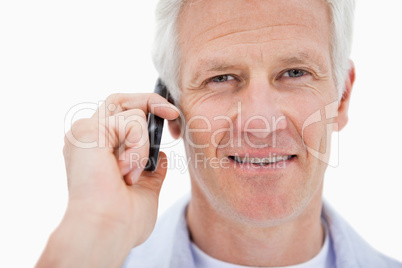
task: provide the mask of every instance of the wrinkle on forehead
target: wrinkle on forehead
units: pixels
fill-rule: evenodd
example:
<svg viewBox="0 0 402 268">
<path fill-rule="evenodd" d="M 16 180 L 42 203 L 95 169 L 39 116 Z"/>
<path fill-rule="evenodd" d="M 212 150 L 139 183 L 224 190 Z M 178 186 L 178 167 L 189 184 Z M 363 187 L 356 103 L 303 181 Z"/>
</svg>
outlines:
<svg viewBox="0 0 402 268">
<path fill-rule="evenodd" d="M 275 28 L 280 27 L 290 27 L 295 26 L 293 27 L 298 27 L 303 26 L 301 27 L 306 27 L 306 26 L 295 24 L 284 24 L 282 25 L 273 25 L 260 27 L 256 29 L 252 29 L 248 30 L 249 29 L 239 30 L 233 30 L 223 34 L 219 34 L 207 40 L 207 42 L 214 41 L 220 38 L 233 36 L 234 35 L 238 35 L 244 33 L 252 33 L 254 32 L 260 37 L 264 36 L 263 35 L 262 31 L 270 32 Z M 250 41 L 247 43 L 256 43 L 265 42 L 260 39 L 254 42 L 250 42 Z M 200 34 L 201 35 L 206 34 L 212 30 L 209 30 L 205 32 Z"/>
<path fill-rule="evenodd" d="M 323 0 L 201 0 L 199 1 L 187 1 L 181 11 L 178 22 L 179 46 L 182 53 L 181 64 L 185 66 L 183 72 L 192 76 L 205 68 L 211 69 L 221 69 L 227 65 L 241 65 L 266 64 L 274 61 L 279 62 L 282 58 L 289 63 L 315 63 L 319 68 L 321 75 L 325 75 L 330 69 L 331 34 L 329 5 Z M 303 51 L 308 57 L 303 57 Z M 325 12 L 316 12 L 321 9 Z"/>
<path fill-rule="evenodd" d="M 330 9 L 327 1 L 321 0 L 231 0 L 226 3 L 224 7 L 218 5 L 225 0 L 201 0 L 194 4 L 188 4 L 188 1 L 185 1 L 180 11 L 179 20 L 182 16 L 191 19 L 195 19 L 198 25 L 204 24 L 203 31 L 207 32 L 222 26 L 227 27 L 233 26 L 230 24 L 238 23 L 243 24 L 253 22 L 257 25 L 262 21 L 267 21 L 266 19 L 285 22 L 285 24 L 304 20 L 306 11 L 310 10 L 312 5 L 322 8 L 327 10 L 326 18 L 330 19 Z M 322 15 L 320 19 L 325 19 Z"/>
<path fill-rule="evenodd" d="M 180 13 L 178 23 L 179 41 L 183 46 L 190 40 L 203 43 L 223 37 L 232 37 L 237 36 L 241 38 L 248 35 L 250 36 L 255 32 L 253 40 L 243 40 L 244 42 L 251 43 L 258 41 L 260 36 L 262 42 L 267 41 L 269 37 L 275 39 L 275 33 L 288 32 L 297 32 L 297 30 L 288 29 L 299 26 L 304 28 L 308 27 L 310 35 L 314 37 L 314 31 L 320 29 L 320 32 L 330 32 L 330 15 L 329 8 L 326 2 L 322 0 L 234 0 L 227 1 L 218 0 L 201 0 L 199 1 L 186 1 Z M 308 11 L 313 4 L 322 6 L 327 12 L 312 15 Z M 325 36 L 315 36 L 317 38 L 325 38 Z M 245 33 L 242 37 L 241 33 Z"/>
</svg>

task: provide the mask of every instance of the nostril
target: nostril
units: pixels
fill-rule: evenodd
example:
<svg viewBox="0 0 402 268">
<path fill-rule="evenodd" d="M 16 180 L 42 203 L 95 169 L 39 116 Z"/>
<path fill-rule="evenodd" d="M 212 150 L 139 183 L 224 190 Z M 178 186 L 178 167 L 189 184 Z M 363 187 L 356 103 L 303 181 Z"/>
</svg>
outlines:
<svg viewBox="0 0 402 268">
<path fill-rule="evenodd" d="M 273 124 L 272 131 L 281 130 L 285 130 L 287 127 L 287 119 L 285 115 L 281 115 L 281 116 L 276 117 L 272 119 Z"/>
<path fill-rule="evenodd" d="M 252 135 L 258 138 L 266 138 L 270 134 L 278 130 L 285 130 L 287 127 L 287 120 L 285 115 L 276 116 L 274 115 L 269 118 L 259 115 L 252 116 L 245 122 L 243 131 Z"/>
<path fill-rule="evenodd" d="M 256 137 L 256 138 L 260 138 L 263 139 L 267 137 L 270 133 L 270 130 L 268 129 L 249 129 L 245 132 L 248 134 L 250 134 Z"/>
<path fill-rule="evenodd" d="M 244 132 L 247 133 L 251 134 L 256 137 L 259 138 L 265 138 L 269 135 L 271 131 L 271 127 L 270 123 L 265 117 L 257 115 L 250 117 L 245 123 L 244 128 Z"/>
</svg>

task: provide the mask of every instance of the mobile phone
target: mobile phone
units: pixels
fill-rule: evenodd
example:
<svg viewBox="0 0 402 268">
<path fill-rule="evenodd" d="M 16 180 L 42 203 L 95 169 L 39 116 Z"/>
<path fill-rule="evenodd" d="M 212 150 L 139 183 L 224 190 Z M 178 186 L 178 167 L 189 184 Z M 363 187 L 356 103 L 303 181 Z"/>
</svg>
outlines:
<svg viewBox="0 0 402 268">
<path fill-rule="evenodd" d="M 148 161 L 144 170 L 147 171 L 155 171 L 157 166 L 158 158 L 164 123 L 164 119 L 149 112 L 148 117 L 148 130 L 150 146 L 149 151 L 149 156 Z M 166 87 L 163 83 L 160 78 L 158 78 L 155 87 L 154 92 L 160 95 L 165 98 L 170 102 L 172 102 L 171 97 L 170 99 L 169 93 Z"/>
</svg>

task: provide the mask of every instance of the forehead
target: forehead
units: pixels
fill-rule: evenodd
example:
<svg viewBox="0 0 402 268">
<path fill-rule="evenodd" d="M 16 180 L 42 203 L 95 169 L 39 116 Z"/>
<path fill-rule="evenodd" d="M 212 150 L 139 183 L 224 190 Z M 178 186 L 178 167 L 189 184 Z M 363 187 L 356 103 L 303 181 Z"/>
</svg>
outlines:
<svg viewBox="0 0 402 268">
<path fill-rule="evenodd" d="M 178 22 L 179 44 L 182 55 L 182 64 L 194 59 L 205 62 L 209 57 L 218 55 L 232 57 L 231 51 L 242 54 L 252 60 L 253 56 L 252 49 L 256 47 L 265 53 L 267 57 L 273 56 L 266 52 L 274 50 L 283 57 L 291 49 L 298 53 L 308 54 L 312 58 L 322 57 L 318 52 L 329 53 L 331 31 L 329 6 L 325 0 L 192 0 L 185 3 L 181 11 Z M 238 49 L 242 46 L 246 49 Z M 262 56 L 257 54 L 256 58 Z"/>
</svg>

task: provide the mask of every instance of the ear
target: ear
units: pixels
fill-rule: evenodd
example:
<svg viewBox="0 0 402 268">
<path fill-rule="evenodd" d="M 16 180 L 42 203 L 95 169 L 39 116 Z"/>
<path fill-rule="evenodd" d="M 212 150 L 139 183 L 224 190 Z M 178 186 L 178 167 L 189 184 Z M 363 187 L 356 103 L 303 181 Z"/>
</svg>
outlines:
<svg viewBox="0 0 402 268">
<path fill-rule="evenodd" d="M 174 139 L 179 139 L 181 135 L 181 121 L 180 117 L 174 120 L 169 120 L 168 123 L 169 130 L 171 134 Z"/>
<path fill-rule="evenodd" d="M 338 108 L 338 115 L 337 126 L 338 124 L 336 131 L 339 131 L 343 129 L 346 125 L 348 121 L 348 111 L 351 94 L 351 93 L 355 79 L 355 68 L 354 64 L 352 60 L 349 60 L 350 65 L 349 69 L 348 74 L 345 81 L 345 89 L 341 98 L 339 107 Z"/>
</svg>

